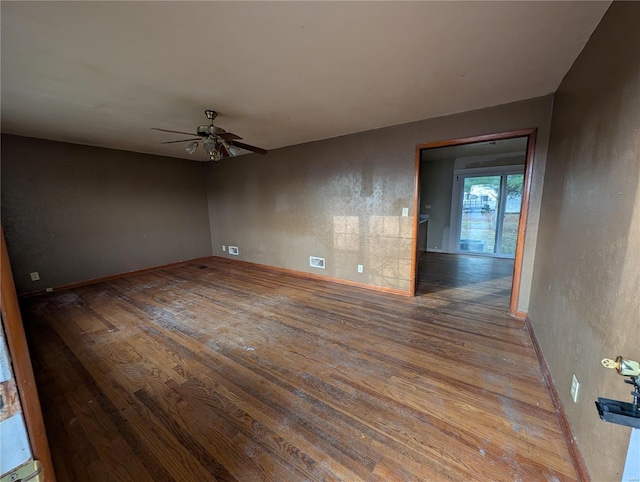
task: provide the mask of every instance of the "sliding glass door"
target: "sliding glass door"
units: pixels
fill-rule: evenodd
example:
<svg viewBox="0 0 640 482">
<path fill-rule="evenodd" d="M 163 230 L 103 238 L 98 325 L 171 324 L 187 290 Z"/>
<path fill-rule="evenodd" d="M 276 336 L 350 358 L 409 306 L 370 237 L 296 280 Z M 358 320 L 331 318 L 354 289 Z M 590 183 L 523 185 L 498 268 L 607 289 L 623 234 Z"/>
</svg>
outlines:
<svg viewBox="0 0 640 482">
<path fill-rule="evenodd" d="M 473 253 L 503 257 L 514 257 L 517 239 L 517 235 L 523 188 L 524 175 L 523 166 L 510 166 L 489 170 L 483 169 L 481 173 L 476 170 L 459 171 L 454 177 L 454 196 L 458 202 L 454 204 L 456 223 L 455 251 L 462 253 Z"/>
</svg>

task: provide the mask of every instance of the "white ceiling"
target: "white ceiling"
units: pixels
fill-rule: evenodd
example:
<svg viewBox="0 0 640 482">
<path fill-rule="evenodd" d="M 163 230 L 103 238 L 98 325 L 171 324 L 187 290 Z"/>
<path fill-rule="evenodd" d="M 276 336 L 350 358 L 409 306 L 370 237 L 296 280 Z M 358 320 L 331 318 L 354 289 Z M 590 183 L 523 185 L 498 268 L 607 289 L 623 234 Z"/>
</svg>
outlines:
<svg viewBox="0 0 640 482">
<path fill-rule="evenodd" d="M 159 145 L 181 137 L 150 130 L 155 127 L 191 132 L 206 121 L 203 111 L 208 107 L 220 112 L 216 124 L 243 137 L 247 143 L 270 149 L 535 97 L 554 92 L 611 2 L 188 2 L 1 2 L 1 94 L 2 132 L 177 157 L 188 157 L 181 144 Z"/>
</svg>

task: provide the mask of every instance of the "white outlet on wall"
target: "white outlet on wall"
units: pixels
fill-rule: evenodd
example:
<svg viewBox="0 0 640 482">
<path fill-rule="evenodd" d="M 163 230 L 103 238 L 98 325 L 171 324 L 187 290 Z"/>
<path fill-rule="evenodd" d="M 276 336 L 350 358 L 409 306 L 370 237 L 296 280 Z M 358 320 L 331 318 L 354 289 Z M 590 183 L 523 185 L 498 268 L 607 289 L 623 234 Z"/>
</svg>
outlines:
<svg viewBox="0 0 640 482">
<path fill-rule="evenodd" d="M 40 280 L 40 277 L 38 272 L 31 272 L 30 275 L 31 281 L 36 281 Z"/>
<path fill-rule="evenodd" d="M 357 269 L 358 273 L 363 273 L 363 265 L 359 265 L 361 264 L 357 265 Z"/>
<path fill-rule="evenodd" d="M 409 213 L 409 209 L 408 207 L 404 207 L 403 209 L 402 207 L 402 215 L 403 217 L 407 217 Z"/>
<path fill-rule="evenodd" d="M 228 249 L 228 253 L 231 255 L 239 255 L 239 248 L 235 246 L 229 246 Z"/>
<path fill-rule="evenodd" d="M 579 382 L 575 374 L 574 373 L 572 377 L 571 392 L 571 396 L 575 404 L 577 402 L 579 390 Z"/>
<path fill-rule="evenodd" d="M 222 245 L 222 251 L 225 252 L 226 250 L 226 246 L 224 245 Z"/>
</svg>

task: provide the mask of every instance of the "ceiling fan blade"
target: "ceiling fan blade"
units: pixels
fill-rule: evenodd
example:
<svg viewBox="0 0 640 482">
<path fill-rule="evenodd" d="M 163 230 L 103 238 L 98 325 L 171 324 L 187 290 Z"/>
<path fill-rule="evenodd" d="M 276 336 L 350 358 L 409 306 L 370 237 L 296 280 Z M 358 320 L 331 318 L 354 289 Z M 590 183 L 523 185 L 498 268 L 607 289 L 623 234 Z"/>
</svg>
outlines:
<svg viewBox="0 0 640 482">
<path fill-rule="evenodd" d="M 151 128 L 152 130 L 156 130 L 158 131 L 172 133 L 188 135 L 193 136 L 198 134 L 196 134 L 178 131 L 164 129 L 158 128 Z"/>
<path fill-rule="evenodd" d="M 228 141 L 237 139 L 241 139 L 243 138 L 235 134 L 228 132 L 220 132 L 222 133 L 217 133 L 218 136 L 223 139 Z"/>
<path fill-rule="evenodd" d="M 239 142 L 238 142 L 234 140 L 228 142 L 231 144 L 241 148 L 247 150 L 260 154 L 265 155 L 268 151 L 264 149 Z"/>
<path fill-rule="evenodd" d="M 171 141 L 162 142 L 161 144 L 167 144 L 184 142 L 191 141 L 200 141 L 203 139 L 199 137 L 198 138 L 194 138 L 186 139 Z"/>
</svg>

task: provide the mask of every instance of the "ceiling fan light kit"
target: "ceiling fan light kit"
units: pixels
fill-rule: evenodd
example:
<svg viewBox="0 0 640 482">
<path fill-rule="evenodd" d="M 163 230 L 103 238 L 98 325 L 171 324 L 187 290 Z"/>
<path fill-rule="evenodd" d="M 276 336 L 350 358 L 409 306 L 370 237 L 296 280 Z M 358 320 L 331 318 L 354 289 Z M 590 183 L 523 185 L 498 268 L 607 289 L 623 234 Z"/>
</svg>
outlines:
<svg viewBox="0 0 640 482">
<path fill-rule="evenodd" d="M 205 140 L 203 144 L 203 147 L 208 156 L 213 157 L 214 153 L 216 153 L 218 149 L 217 142 L 216 142 L 212 139 L 208 138 L 210 139 Z"/>
<path fill-rule="evenodd" d="M 186 145 L 185 148 L 186 152 L 191 155 L 195 153 L 199 144 L 197 141 L 193 141 Z"/>
<path fill-rule="evenodd" d="M 267 153 L 267 150 L 236 141 L 243 138 L 235 134 L 228 132 L 212 123 L 217 116 L 217 112 L 209 109 L 204 113 L 211 124 L 198 126 L 196 130 L 196 134 L 157 128 L 152 129 L 164 132 L 197 136 L 199 137 L 163 142 L 163 144 L 168 144 L 184 142 L 189 142 L 185 147 L 185 151 L 191 155 L 197 152 L 200 141 L 204 140 L 202 144 L 203 149 L 211 161 L 219 161 L 224 158 L 229 157 L 236 157 L 239 153 L 239 148 L 263 155 Z"/>
</svg>

